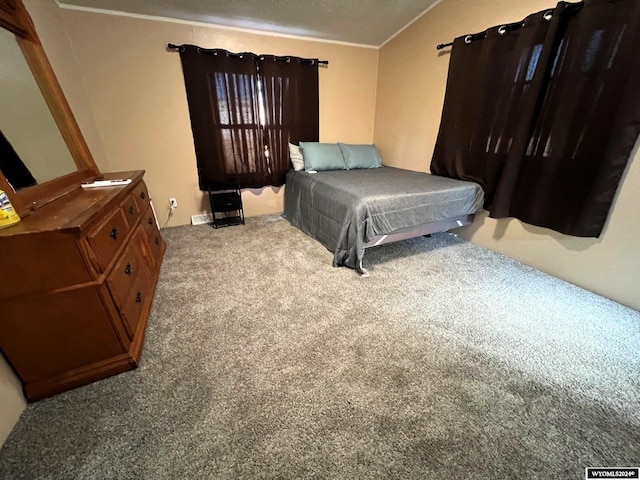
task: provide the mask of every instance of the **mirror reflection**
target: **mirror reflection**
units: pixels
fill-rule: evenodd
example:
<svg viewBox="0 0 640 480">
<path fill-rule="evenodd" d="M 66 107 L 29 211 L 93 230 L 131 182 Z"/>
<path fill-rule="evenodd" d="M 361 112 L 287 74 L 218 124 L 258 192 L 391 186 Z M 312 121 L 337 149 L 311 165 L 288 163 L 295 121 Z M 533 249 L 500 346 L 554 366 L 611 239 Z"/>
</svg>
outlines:
<svg viewBox="0 0 640 480">
<path fill-rule="evenodd" d="M 0 169 L 15 191 L 48 181 L 77 170 L 76 166 L 24 57 L 12 33 L 0 28 Z"/>
</svg>

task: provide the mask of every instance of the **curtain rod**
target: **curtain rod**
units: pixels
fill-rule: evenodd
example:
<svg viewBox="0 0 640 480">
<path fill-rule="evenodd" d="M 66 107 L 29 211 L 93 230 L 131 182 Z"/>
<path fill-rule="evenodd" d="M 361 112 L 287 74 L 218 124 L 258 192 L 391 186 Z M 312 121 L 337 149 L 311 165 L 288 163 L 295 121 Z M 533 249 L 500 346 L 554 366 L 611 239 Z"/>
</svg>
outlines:
<svg viewBox="0 0 640 480">
<path fill-rule="evenodd" d="M 498 34 L 503 35 L 508 31 L 524 27 L 525 23 L 525 19 L 521 21 L 509 24 L 505 24 L 498 27 Z M 488 30 L 478 33 L 466 35 L 464 38 L 465 43 L 469 44 L 474 40 L 485 38 Z M 545 11 L 543 18 L 545 21 L 549 22 L 553 16 L 554 10 L 552 9 Z M 450 42 L 448 43 L 438 44 L 436 47 L 437 50 L 441 50 L 454 44 L 454 42 Z M 574 4 L 578 8 L 582 8 L 584 2 L 578 2 Z"/>
<path fill-rule="evenodd" d="M 217 49 L 208 49 L 191 45 L 186 44 L 182 45 L 178 45 L 170 43 L 166 46 L 172 50 L 182 51 L 185 46 L 190 46 L 198 48 L 199 51 L 212 52 Z M 320 65 L 329 65 L 329 60 L 323 60 L 307 58 L 300 58 L 300 60 L 311 62 L 316 62 Z M 291 56 L 274 56 L 275 60 L 285 61 L 289 60 Z M 232 56 L 238 56 L 242 54 L 238 54 L 228 53 Z M 265 56 L 264 55 L 255 55 L 258 57 Z"/>
<path fill-rule="evenodd" d="M 437 50 L 441 50 L 445 48 L 453 45 L 453 42 L 448 42 L 450 43 L 438 44 L 436 47 Z"/>
<path fill-rule="evenodd" d="M 471 41 L 483 38 L 486 36 L 486 31 L 478 33 L 466 35 L 464 38 L 465 43 L 471 43 Z M 436 47 L 437 50 L 441 50 L 454 44 L 454 42 L 450 42 L 443 44 L 438 44 Z M 518 27 L 522 26 L 523 22 L 518 22 L 517 25 Z M 509 27 L 504 25 L 499 28 L 501 29 L 505 29 Z M 516 25 L 515 23 L 510 25 Z"/>
</svg>

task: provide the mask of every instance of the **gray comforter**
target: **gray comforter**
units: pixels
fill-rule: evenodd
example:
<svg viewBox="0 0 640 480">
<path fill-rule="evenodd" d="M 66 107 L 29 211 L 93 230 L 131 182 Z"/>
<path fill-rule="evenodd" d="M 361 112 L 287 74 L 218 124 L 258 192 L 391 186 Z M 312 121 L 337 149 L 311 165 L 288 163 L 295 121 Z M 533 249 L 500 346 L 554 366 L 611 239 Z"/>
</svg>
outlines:
<svg viewBox="0 0 640 480">
<path fill-rule="evenodd" d="M 475 213 L 482 208 L 484 195 L 480 186 L 474 183 L 389 167 L 371 169 L 330 171 L 322 171 L 312 174 L 303 171 L 297 172 L 291 170 L 286 177 L 284 217 L 293 225 L 319 241 L 334 254 L 333 265 L 361 269 L 366 244 L 372 237 L 422 225 L 426 223 L 445 220 Z"/>
</svg>

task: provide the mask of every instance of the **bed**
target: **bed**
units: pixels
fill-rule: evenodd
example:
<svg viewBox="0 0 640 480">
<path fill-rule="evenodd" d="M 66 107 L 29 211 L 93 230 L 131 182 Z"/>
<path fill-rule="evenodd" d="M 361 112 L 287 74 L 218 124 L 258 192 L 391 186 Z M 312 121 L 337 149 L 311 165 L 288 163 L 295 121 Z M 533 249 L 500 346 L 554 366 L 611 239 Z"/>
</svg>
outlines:
<svg viewBox="0 0 640 480">
<path fill-rule="evenodd" d="M 354 268 L 364 276 L 369 274 L 363 266 L 363 259 L 366 248 L 471 224 L 474 214 L 482 208 L 484 194 L 480 186 L 474 183 L 423 173 L 389 167 L 366 169 L 320 171 L 316 173 L 291 170 L 286 177 L 284 216 L 291 224 L 317 240 L 334 254 L 333 265 Z"/>
</svg>

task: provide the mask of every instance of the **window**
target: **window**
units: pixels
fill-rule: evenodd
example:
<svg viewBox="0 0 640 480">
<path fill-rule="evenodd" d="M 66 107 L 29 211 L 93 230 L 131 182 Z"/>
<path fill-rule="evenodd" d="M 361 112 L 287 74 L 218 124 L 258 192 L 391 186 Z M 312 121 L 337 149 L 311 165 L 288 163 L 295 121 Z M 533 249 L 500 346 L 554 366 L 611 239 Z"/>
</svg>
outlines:
<svg viewBox="0 0 640 480">
<path fill-rule="evenodd" d="M 200 188 L 205 191 L 210 184 L 234 181 L 245 187 L 257 188 L 269 185 L 278 186 L 284 184 L 285 176 L 290 167 L 287 144 L 318 140 L 319 119 L 317 63 L 294 57 L 259 56 L 251 53 L 233 54 L 224 50 L 205 50 L 190 45 L 181 48 L 181 55 L 197 160 Z"/>
<path fill-rule="evenodd" d="M 467 44 L 462 36 L 454 41 L 441 124 L 431 166 L 434 174 L 478 182 L 485 191 L 485 206 L 494 218 L 515 217 L 531 224 L 550 228 L 569 235 L 595 237 L 601 234 L 621 177 L 640 132 L 640 61 L 636 51 L 637 39 L 640 34 L 640 1 L 575 3 L 560 2 L 555 9 L 530 15 L 513 29 L 494 27 Z"/>
</svg>

